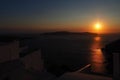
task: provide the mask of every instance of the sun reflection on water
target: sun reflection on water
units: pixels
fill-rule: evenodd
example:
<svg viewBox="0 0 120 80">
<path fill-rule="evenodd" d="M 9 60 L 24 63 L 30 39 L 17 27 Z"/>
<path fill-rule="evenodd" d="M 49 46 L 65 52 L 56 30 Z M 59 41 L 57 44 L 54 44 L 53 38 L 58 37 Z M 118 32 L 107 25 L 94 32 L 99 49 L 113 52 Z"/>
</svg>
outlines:
<svg viewBox="0 0 120 80">
<path fill-rule="evenodd" d="M 97 36 L 98 37 L 94 37 L 93 43 L 91 47 L 92 48 L 91 57 L 91 62 L 92 66 L 91 67 L 91 71 L 97 73 L 105 73 L 105 70 L 106 72 L 104 61 L 105 63 L 105 59 L 101 51 L 100 47 L 101 41 L 101 37 Z"/>
<path fill-rule="evenodd" d="M 100 41 L 101 39 L 102 38 L 98 36 L 93 39 L 96 41 Z"/>
</svg>

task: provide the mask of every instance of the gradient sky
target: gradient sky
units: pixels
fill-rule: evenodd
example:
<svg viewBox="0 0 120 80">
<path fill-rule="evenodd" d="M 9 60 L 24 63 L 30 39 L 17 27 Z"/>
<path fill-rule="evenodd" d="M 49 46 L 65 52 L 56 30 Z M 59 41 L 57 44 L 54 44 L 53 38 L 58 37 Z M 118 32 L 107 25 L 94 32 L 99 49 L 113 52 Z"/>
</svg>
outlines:
<svg viewBox="0 0 120 80">
<path fill-rule="evenodd" d="M 103 33 L 112 32 L 120 32 L 120 0 L 1 0 L 0 3 L 0 29 L 3 30 L 8 30 L 31 31 L 38 31 L 42 32 L 47 31 L 62 31 L 60 30 L 83 32 L 83 31 L 87 31 L 94 32 L 92 29 L 94 24 L 98 21 L 103 25 L 102 31 Z"/>
</svg>

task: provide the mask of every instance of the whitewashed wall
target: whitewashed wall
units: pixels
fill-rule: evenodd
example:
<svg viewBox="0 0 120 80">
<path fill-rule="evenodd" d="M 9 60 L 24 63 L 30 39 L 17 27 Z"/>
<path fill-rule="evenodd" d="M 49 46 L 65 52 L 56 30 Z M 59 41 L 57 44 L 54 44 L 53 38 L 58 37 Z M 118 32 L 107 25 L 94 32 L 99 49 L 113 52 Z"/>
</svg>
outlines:
<svg viewBox="0 0 120 80">
<path fill-rule="evenodd" d="M 19 41 L 13 41 L 13 42 L 0 46 L 0 63 L 2 63 L 8 61 L 13 61 L 11 60 L 19 59 L 19 51 L 20 53 L 19 45 Z"/>
<path fill-rule="evenodd" d="M 44 66 L 42 57 L 41 56 L 41 50 L 36 50 L 38 51 L 35 51 L 29 54 L 21 59 L 23 63 L 24 64 L 26 69 L 34 71 L 37 71 L 42 72 L 40 71 L 44 70 Z"/>
<path fill-rule="evenodd" d="M 116 80 L 120 80 L 120 53 L 114 53 L 113 56 L 113 65 L 114 63 L 113 69 L 114 79 Z"/>
</svg>

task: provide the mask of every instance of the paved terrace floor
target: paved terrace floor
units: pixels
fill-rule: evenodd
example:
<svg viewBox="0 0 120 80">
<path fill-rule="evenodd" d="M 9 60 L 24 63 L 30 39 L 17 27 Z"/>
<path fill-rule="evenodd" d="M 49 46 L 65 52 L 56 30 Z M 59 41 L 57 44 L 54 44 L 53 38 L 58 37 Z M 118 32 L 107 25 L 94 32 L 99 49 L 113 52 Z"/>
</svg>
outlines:
<svg viewBox="0 0 120 80">
<path fill-rule="evenodd" d="M 70 73 L 65 73 L 64 75 L 57 79 L 58 80 L 114 80 L 110 77 L 108 77 L 96 75 L 87 74 L 78 72 L 72 72 Z"/>
</svg>

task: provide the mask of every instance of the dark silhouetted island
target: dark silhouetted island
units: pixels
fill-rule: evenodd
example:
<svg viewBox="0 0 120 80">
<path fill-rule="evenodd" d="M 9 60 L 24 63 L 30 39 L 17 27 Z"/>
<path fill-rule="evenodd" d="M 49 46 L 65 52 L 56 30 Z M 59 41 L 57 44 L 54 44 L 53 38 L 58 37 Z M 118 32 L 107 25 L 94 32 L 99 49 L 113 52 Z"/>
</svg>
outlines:
<svg viewBox="0 0 120 80">
<path fill-rule="evenodd" d="M 49 32 L 41 34 L 43 35 L 99 35 L 97 33 L 85 32 L 73 32 L 63 31 L 59 31 L 57 32 Z"/>
</svg>

